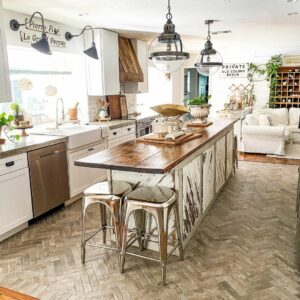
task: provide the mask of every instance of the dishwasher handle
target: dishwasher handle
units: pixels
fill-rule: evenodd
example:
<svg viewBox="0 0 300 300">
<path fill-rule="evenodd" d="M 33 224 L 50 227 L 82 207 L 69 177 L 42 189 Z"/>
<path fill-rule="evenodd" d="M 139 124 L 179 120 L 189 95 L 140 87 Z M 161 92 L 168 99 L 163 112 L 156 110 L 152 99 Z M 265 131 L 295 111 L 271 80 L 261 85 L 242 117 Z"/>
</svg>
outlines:
<svg viewBox="0 0 300 300">
<path fill-rule="evenodd" d="M 52 155 L 62 153 L 66 151 L 56 150 L 54 151 L 53 152 L 42 155 L 40 155 L 40 158 L 46 157 Z"/>
</svg>

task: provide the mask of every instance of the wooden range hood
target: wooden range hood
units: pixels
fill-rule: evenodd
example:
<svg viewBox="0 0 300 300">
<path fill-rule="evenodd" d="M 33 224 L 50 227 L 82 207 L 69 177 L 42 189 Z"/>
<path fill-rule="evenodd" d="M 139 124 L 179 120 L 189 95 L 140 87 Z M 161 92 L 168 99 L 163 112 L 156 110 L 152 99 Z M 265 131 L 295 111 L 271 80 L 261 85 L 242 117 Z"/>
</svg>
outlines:
<svg viewBox="0 0 300 300">
<path fill-rule="evenodd" d="M 144 80 L 144 76 L 136 55 L 135 51 L 131 42 L 130 39 L 123 37 L 119 36 L 119 72 L 120 82 L 124 83 L 135 82 L 143 82 Z"/>
</svg>

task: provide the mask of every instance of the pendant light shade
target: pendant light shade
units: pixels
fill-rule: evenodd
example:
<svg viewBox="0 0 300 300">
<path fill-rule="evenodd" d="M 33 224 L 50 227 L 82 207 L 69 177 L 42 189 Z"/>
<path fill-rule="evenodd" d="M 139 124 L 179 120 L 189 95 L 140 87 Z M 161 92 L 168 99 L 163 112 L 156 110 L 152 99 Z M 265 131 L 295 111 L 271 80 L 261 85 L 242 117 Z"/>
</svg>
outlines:
<svg viewBox="0 0 300 300">
<path fill-rule="evenodd" d="M 172 17 L 170 4 L 170 0 L 168 0 L 168 12 L 166 16 L 167 20 L 166 24 L 164 26 L 164 31 L 156 38 L 152 42 L 149 47 L 149 59 L 151 59 L 156 67 L 158 69 L 166 73 L 170 73 L 174 72 L 178 70 L 185 60 L 189 58 L 189 53 L 185 52 L 181 39 L 180 35 L 175 32 L 175 26 L 172 21 Z"/>
<path fill-rule="evenodd" d="M 42 23 L 42 29 L 43 31 L 41 37 L 38 41 L 31 44 L 32 47 L 36 50 L 44 54 L 50 55 L 52 54 L 47 37 L 46 33 L 45 32 L 44 19 L 43 14 L 37 11 L 33 13 L 28 21 L 22 24 L 20 24 L 17 20 L 13 19 L 10 22 L 10 26 L 13 31 L 18 31 L 20 27 L 32 22 L 33 17 L 37 14 L 40 15 Z"/>
<path fill-rule="evenodd" d="M 92 42 L 92 46 L 89 48 L 83 51 L 84 53 L 90 57 L 95 59 L 97 60 L 99 59 L 97 50 L 94 42 Z"/>
<path fill-rule="evenodd" d="M 50 55 L 52 54 L 48 41 L 46 37 L 46 34 L 43 33 L 41 38 L 40 40 L 36 42 L 31 44 L 32 47 L 36 50 L 44 54 Z"/>
<path fill-rule="evenodd" d="M 217 72 L 222 65 L 223 65 L 223 61 L 222 57 L 213 47 L 213 45 L 211 41 L 210 29 L 210 25 L 215 21 L 212 20 L 206 20 L 204 24 L 208 25 L 208 35 L 207 40 L 205 44 L 205 48 L 200 52 L 200 56 L 195 66 L 200 74 L 207 76 L 212 75 Z"/>
<path fill-rule="evenodd" d="M 70 32 L 66 32 L 65 35 L 66 40 L 69 41 L 74 37 L 76 37 L 80 36 L 88 29 L 92 30 L 92 44 L 90 48 L 84 50 L 83 53 L 90 57 L 94 59 L 99 59 L 97 49 L 94 40 L 94 31 L 92 26 L 88 25 L 86 25 L 79 34 L 76 35 L 72 35 Z"/>
</svg>

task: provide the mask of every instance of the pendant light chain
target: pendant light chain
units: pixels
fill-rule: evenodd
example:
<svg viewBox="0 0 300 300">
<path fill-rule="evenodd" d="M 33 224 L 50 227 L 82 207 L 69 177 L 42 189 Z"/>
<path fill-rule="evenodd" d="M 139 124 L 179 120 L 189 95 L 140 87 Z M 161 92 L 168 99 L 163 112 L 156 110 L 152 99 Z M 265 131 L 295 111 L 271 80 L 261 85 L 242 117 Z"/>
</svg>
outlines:
<svg viewBox="0 0 300 300">
<path fill-rule="evenodd" d="M 210 23 L 208 23 L 208 35 L 207 40 L 210 41 L 211 40 L 210 27 Z"/>
<path fill-rule="evenodd" d="M 166 15 L 167 20 L 172 20 L 171 8 L 170 4 L 170 0 L 168 0 L 168 5 L 167 10 L 168 8 L 168 13 Z"/>
</svg>

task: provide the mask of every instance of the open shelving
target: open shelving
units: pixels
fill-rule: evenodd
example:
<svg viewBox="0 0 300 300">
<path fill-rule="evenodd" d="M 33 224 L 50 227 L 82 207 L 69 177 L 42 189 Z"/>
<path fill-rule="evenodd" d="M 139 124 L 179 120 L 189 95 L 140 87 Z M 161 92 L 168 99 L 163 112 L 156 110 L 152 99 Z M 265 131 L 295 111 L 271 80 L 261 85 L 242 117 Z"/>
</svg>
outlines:
<svg viewBox="0 0 300 300">
<path fill-rule="evenodd" d="M 287 108 L 294 107 L 300 107 L 300 67 L 294 66 L 296 67 L 281 67 L 277 75 L 277 87 L 276 85 L 274 96 L 270 98 L 270 105 L 274 103 L 274 108 L 281 108 L 283 107 Z"/>
</svg>

